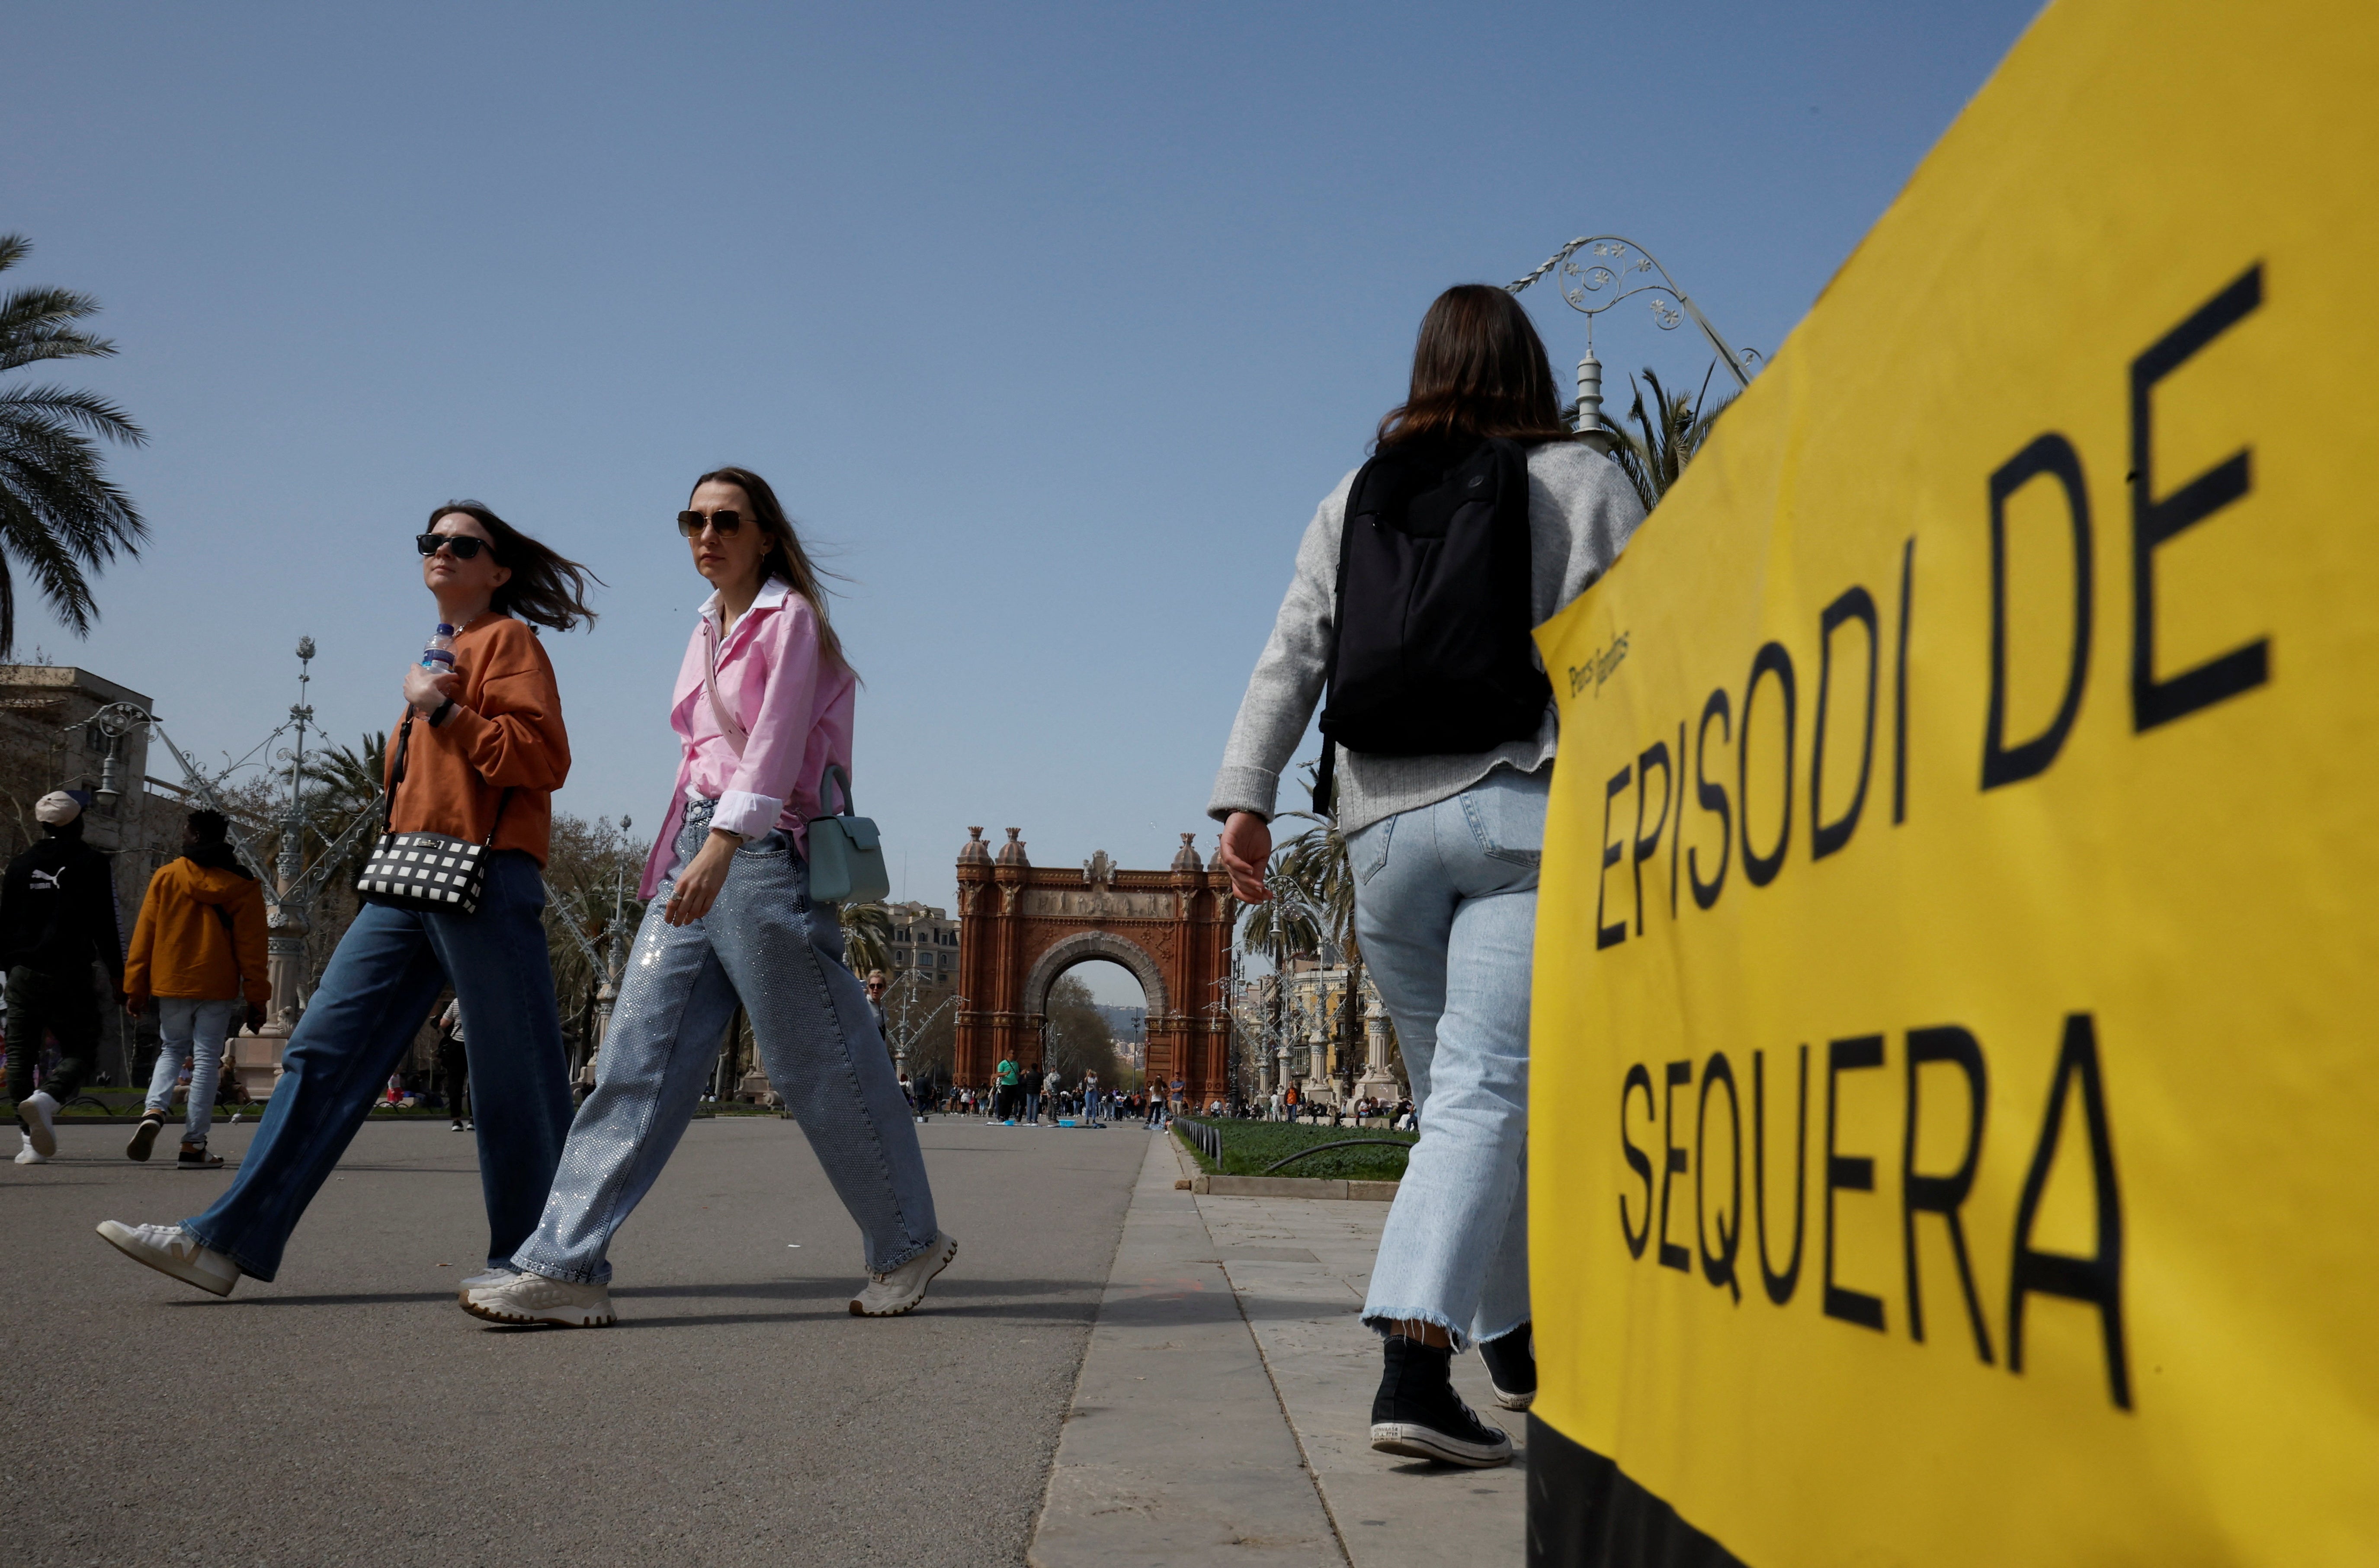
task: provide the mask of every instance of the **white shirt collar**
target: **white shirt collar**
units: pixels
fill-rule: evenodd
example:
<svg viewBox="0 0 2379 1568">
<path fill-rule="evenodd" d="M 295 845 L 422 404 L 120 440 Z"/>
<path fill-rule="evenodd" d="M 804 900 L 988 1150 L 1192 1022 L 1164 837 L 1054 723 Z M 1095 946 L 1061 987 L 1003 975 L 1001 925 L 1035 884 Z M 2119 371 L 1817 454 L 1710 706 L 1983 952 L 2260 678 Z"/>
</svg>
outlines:
<svg viewBox="0 0 2379 1568">
<path fill-rule="evenodd" d="M 755 610 L 780 609 L 791 593 L 791 585 L 781 578 L 772 576 L 760 589 L 746 615 Z M 715 588 L 698 607 L 698 619 L 717 621 L 719 611 L 719 594 Z"/>
</svg>

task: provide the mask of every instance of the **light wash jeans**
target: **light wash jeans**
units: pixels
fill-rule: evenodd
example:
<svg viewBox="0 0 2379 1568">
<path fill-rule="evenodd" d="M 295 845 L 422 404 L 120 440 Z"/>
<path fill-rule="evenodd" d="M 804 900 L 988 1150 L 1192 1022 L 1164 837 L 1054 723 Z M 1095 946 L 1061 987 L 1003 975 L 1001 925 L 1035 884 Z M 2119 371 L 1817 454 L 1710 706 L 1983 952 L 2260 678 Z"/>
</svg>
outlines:
<svg viewBox="0 0 2379 1568">
<path fill-rule="evenodd" d="M 1347 853 L 1357 880 L 1356 921 L 1362 956 L 1395 1025 L 1421 1128 L 1383 1234 L 1362 1315 L 1380 1333 L 1394 1320 L 1420 1319 L 1446 1329 L 1457 1348 L 1504 1335 L 1530 1318 L 1525 1169 L 1532 950 L 1539 871 L 1552 769 L 1527 775 L 1501 767 L 1459 795 L 1382 820 L 1350 836 Z"/>
<path fill-rule="evenodd" d="M 779 830 L 741 847 L 711 911 L 687 925 L 670 926 L 663 914 L 674 880 L 707 838 L 714 802 L 690 802 L 670 877 L 647 907 L 598 1059 L 596 1086 L 578 1111 L 537 1233 L 512 1258 L 517 1269 L 581 1285 L 609 1282 L 610 1240 L 653 1185 L 689 1124 L 739 1000 L 750 1019 L 762 1064 L 861 1232 L 868 1270 L 888 1272 L 930 1248 L 938 1228 L 913 1119 L 858 980 L 847 967 L 836 906 L 809 901 L 806 866 Z"/>
<path fill-rule="evenodd" d="M 443 986 L 451 983 L 470 1022 L 467 1046 L 490 1265 L 501 1264 L 533 1230 L 570 1125 L 572 1098 L 542 917 L 546 896 L 541 868 L 525 851 L 506 849 L 488 858 L 486 896 L 475 916 L 366 905 L 342 937 L 288 1043 L 281 1077 L 230 1187 L 213 1207 L 183 1224 L 187 1232 L 260 1280 L 273 1280 L 289 1236 L 409 1050 Z"/>
<path fill-rule="evenodd" d="M 169 1111 L 184 1059 L 191 1062 L 191 1077 L 183 1143 L 203 1148 L 210 1131 L 224 1041 L 240 1000 L 156 997 L 162 1039 L 144 1109 L 151 1112 Z"/>
</svg>

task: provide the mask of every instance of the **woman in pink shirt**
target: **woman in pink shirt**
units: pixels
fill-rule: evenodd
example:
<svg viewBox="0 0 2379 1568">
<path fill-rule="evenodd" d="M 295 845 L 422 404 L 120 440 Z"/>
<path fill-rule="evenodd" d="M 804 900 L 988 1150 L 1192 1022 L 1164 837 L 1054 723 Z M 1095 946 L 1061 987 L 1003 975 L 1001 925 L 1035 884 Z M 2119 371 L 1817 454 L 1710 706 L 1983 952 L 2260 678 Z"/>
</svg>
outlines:
<svg viewBox="0 0 2379 1568">
<path fill-rule="evenodd" d="M 862 1234 L 870 1281 L 850 1303 L 854 1315 L 898 1315 L 916 1306 L 958 1244 L 939 1228 L 914 1127 L 862 986 L 846 965 L 837 907 L 810 900 L 805 842 L 829 766 L 849 777 L 855 680 L 828 621 L 816 574 L 770 487 L 754 472 L 730 467 L 701 476 L 679 521 L 698 571 L 717 590 L 702 606 L 674 688 L 670 717 L 682 754 L 670 804 L 641 884 L 648 903 L 598 1062 L 598 1082 L 575 1117 L 537 1232 L 511 1260 L 518 1274 L 463 1293 L 464 1309 L 489 1321 L 598 1327 L 610 1322 L 609 1243 L 660 1172 L 690 1120 L 723 1032 L 739 1004 L 747 1012 L 770 1084 L 783 1097 Z"/>
</svg>

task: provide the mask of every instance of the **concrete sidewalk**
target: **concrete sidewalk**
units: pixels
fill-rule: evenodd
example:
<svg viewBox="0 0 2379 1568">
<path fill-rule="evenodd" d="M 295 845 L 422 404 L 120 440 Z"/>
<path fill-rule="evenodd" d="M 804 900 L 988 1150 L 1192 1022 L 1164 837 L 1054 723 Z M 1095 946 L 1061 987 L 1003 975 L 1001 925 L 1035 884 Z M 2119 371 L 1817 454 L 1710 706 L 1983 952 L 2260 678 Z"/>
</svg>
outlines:
<svg viewBox="0 0 2379 1568">
<path fill-rule="evenodd" d="M 1401 1460 L 1369 1448 L 1369 1409 L 1379 1374 L 1378 1340 L 1359 1323 L 1359 1308 L 1388 1205 L 1357 1200 L 1205 1196 L 1174 1188 L 1196 1168 L 1171 1136 L 1152 1140 L 1060 1443 L 1029 1560 L 1044 1568 L 1092 1562 L 1157 1565 L 1225 1562 L 1399 1568 L 1406 1564 L 1515 1564 L 1524 1558 L 1525 1451 L 1512 1466 L 1479 1472 Z M 1524 1418 L 1493 1407 L 1478 1357 L 1456 1359 L 1455 1384 L 1476 1409 L 1520 1437 Z"/>
</svg>

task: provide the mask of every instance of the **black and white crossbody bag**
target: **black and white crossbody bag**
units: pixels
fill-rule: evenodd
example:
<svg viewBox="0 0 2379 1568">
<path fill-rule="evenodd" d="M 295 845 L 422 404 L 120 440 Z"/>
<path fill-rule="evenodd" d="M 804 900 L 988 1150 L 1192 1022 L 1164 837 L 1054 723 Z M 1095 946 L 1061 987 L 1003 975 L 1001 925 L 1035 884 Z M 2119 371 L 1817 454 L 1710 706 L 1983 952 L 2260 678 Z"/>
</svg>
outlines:
<svg viewBox="0 0 2379 1568">
<path fill-rule="evenodd" d="M 355 888 L 359 898 L 368 902 L 416 911 L 475 915 L 485 894 L 487 862 L 510 790 L 501 794 L 486 841 L 476 844 L 447 835 L 424 831 L 398 835 L 390 830 L 395 791 L 404 780 L 414 715 L 408 713 L 401 729 L 395 759 L 383 803 L 383 831 Z"/>
</svg>

